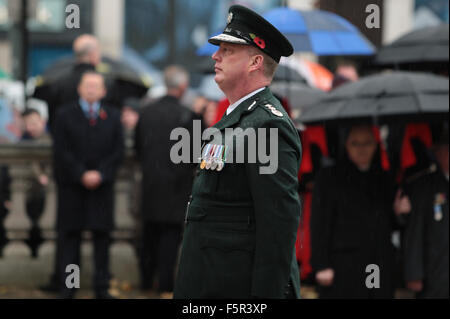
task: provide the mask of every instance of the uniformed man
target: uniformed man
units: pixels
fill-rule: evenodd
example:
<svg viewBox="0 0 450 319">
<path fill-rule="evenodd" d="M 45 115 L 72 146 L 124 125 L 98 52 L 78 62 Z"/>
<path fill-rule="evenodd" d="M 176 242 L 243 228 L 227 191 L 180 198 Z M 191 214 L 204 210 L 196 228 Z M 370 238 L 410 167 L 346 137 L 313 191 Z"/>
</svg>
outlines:
<svg viewBox="0 0 450 319">
<path fill-rule="evenodd" d="M 256 13 L 242 6 L 236 5 L 229 8 L 228 23 L 223 33 L 211 38 L 209 42 L 220 47 L 212 56 L 215 61 L 215 80 L 230 102 L 226 114 L 214 127 L 213 139 L 207 141 L 202 149 L 201 160 L 194 183 L 191 198 L 186 211 L 186 223 L 179 268 L 173 298 L 298 298 L 300 289 L 298 267 L 295 256 L 295 241 L 301 208 L 298 193 L 298 170 L 301 159 L 301 145 L 297 130 L 287 114 L 268 88 L 281 56 L 290 56 L 293 51 L 291 44 L 277 29 Z M 278 166 L 273 171 L 263 163 L 262 156 L 252 161 L 252 148 L 259 146 L 258 151 L 269 144 Z M 232 160 L 233 155 L 238 153 L 244 149 L 243 161 Z M 268 137 L 270 129 L 277 132 L 275 139 L 264 140 L 264 135 Z M 239 133 L 230 139 L 228 133 L 247 132 L 244 137 Z M 252 131 L 257 141 L 251 141 Z"/>
</svg>

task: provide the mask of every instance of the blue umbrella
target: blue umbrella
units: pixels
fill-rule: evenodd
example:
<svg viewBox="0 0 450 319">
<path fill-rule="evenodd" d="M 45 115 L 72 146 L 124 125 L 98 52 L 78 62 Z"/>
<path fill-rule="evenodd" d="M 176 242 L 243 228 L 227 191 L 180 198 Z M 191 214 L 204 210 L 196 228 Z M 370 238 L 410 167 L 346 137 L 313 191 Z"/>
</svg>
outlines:
<svg viewBox="0 0 450 319">
<path fill-rule="evenodd" d="M 321 10 L 304 11 L 291 9 L 286 7 L 279 7 L 268 11 L 263 17 L 280 30 L 289 40 L 297 52 L 312 52 L 319 56 L 336 55 L 371 55 L 375 53 L 375 49 L 372 43 L 353 25 L 345 19 L 333 13 Z M 218 48 L 215 46 L 208 43 L 196 50 L 199 56 L 212 55 Z M 217 31 L 214 35 L 221 33 Z"/>
<path fill-rule="evenodd" d="M 262 16 L 281 31 L 290 41 L 293 46 L 295 51 L 305 51 L 312 52 L 319 56 L 336 55 L 371 55 L 375 53 L 374 45 L 353 25 L 345 19 L 331 12 L 320 10 L 295 10 L 285 7 L 281 7 L 270 10 Z"/>
</svg>

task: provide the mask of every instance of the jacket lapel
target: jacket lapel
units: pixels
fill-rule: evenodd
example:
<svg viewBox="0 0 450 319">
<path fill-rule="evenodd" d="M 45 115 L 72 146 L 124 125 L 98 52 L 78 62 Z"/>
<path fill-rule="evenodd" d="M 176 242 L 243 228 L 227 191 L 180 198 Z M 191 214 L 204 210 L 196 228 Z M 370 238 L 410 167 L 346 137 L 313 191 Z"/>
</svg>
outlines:
<svg viewBox="0 0 450 319">
<path fill-rule="evenodd" d="M 89 124 L 89 121 L 84 112 L 82 108 L 82 107 L 79 102 L 76 102 L 77 107 L 75 112 L 80 119 L 80 120 L 85 122 L 85 123 Z"/>
</svg>

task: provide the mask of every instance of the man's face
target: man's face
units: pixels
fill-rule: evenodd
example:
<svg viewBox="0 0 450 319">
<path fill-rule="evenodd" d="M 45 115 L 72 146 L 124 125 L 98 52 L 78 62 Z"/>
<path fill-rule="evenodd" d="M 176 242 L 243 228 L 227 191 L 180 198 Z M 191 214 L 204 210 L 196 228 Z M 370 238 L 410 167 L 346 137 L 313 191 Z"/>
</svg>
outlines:
<svg viewBox="0 0 450 319">
<path fill-rule="evenodd" d="M 349 158 L 357 167 L 362 168 L 369 168 L 373 157 L 376 150 L 376 142 L 370 128 L 363 127 L 359 128 L 353 128 L 350 133 L 347 139 L 346 144 L 346 148 Z"/>
<path fill-rule="evenodd" d="M 32 113 L 24 117 L 24 119 L 25 131 L 33 138 L 39 138 L 45 131 L 45 121 L 36 113 Z"/>
<path fill-rule="evenodd" d="M 357 81 L 359 78 L 357 70 L 352 66 L 339 66 L 337 70 L 336 69 L 336 74 L 338 74 L 344 77 L 353 82 Z"/>
<path fill-rule="evenodd" d="M 212 55 L 212 59 L 216 61 L 215 66 L 215 74 L 216 72 L 215 80 L 216 82 L 222 90 L 226 90 L 236 85 L 239 85 L 246 74 L 247 69 L 251 62 L 251 57 L 248 51 L 248 47 L 245 45 L 235 44 L 222 42 L 218 50 Z"/>
<path fill-rule="evenodd" d="M 106 89 L 105 89 L 103 77 L 97 74 L 85 74 L 82 79 L 78 87 L 78 92 L 81 98 L 85 100 L 89 103 L 93 103 L 99 101 L 104 97 L 106 93 Z"/>
</svg>

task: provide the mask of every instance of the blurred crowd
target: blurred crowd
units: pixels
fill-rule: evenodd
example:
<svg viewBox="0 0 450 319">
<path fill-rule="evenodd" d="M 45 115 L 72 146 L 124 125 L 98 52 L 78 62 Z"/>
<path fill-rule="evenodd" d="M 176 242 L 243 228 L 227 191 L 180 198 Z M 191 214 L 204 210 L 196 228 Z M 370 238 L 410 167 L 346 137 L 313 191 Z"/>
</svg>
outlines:
<svg viewBox="0 0 450 319">
<path fill-rule="evenodd" d="M 205 76 L 194 98 L 188 97 L 189 73 L 181 66 L 171 65 L 164 72 L 165 94 L 157 97 L 139 96 L 116 96 L 121 89 L 98 70 L 102 55 L 98 40 L 90 35 L 82 35 L 74 41 L 73 49 L 76 62 L 46 93 L 48 120 L 37 109 L 25 108 L 19 122 L 22 129 L 20 140 L 36 143 L 52 143 L 54 160 L 52 165 L 36 162 L 32 163 L 33 178 L 26 193 L 26 210 L 34 229 L 38 231 L 37 222 L 43 211 L 50 178 L 54 178 L 58 188 L 57 215 L 57 247 L 52 279 L 43 289 L 59 293 L 62 298 L 74 298 L 74 292 L 64 285 L 65 264 L 80 264 L 81 231 L 88 230 L 93 232 L 95 274 L 93 284 L 97 298 L 113 298 L 108 292 L 110 278 L 109 265 L 110 232 L 114 227 L 114 185 L 119 167 L 123 163 L 125 146 L 134 146 L 137 169 L 142 173 L 142 179 L 131 176 L 130 213 L 138 218 L 137 231 L 141 289 L 156 290 L 162 298 L 171 298 L 179 246 L 183 232 L 184 209 L 189 196 L 195 171 L 195 164 L 174 164 L 170 159 L 170 151 L 175 142 L 168 139 L 173 128 L 182 127 L 193 133 L 193 120 L 200 120 L 203 128 L 210 127 L 220 120 L 229 104 L 215 83 L 212 75 Z M 401 126 L 400 144 L 395 150 L 401 163 L 395 163 L 391 152 L 393 147 L 386 138 L 382 127 L 365 123 L 337 126 L 317 125 L 299 129 L 303 147 L 303 160 L 299 175 L 299 192 L 302 196 L 303 208 L 296 246 L 303 283 L 315 285 L 320 298 L 394 298 L 396 288 L 406 287 L 421 297 L 449 298 L 448 241 L 448 121 Z M 344 59 L 336 65 L 330 84 L 331 90 L 359 79 L 358 64 Z M 10 207 L 10 180 L 7 167 L 2 167 L 0 196 L 0 242 L 7 241 L 3 221 Z M 369 283 L 380 288 L 368 289 L 369 264 L 379 267 L 379 277 L 374 276 Z M 292 101 L 279 94 L 281 102 L 289 114 L 293 114 Z"/>
</svg>

